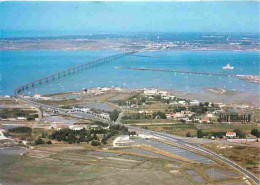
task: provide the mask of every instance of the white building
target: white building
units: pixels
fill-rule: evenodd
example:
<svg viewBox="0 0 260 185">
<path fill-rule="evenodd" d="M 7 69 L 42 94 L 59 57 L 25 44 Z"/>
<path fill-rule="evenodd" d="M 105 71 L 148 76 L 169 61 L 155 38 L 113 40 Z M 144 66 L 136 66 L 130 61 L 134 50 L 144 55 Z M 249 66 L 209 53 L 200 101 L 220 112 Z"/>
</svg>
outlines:
<svg viewBox="0 0 260 185">
<path fill-rule="evenodd" d="M 186 101 L 182 100 L 177 102 L 180 104 L 185 105 L 186 103 Z"/>
<path fill-rule="evenodd" d="M 158 94 L 158 90 L 156 89 L 145 89 L 144 92 L 145 95 L 157 95 Z"/>
<path fill-rule="evenodd" d="M 17 117 L 17 119 L 23 121 L 21 120 L 26 120 L 26 118 L 24 117 Z"/>
<path fill-rule="evenodd" d="M 169 93 L 166 91 L 159 91 L 158 94 L 164 96 L 165 96 Z"/>
<path fill-rule="evenodd" d="M 41 97 L 41 94 L 35 94 L 34 97 L 35 98 L 37 99 Z"/>
<path fill-rule="evenodd" d="M 186 116 L 182 113 L 178 112 L 174 114 L 174 118 L 182 118 Z"/>
<path fill-rule="evenodd" d="M 198 100 L 194 100 L 190 102 L 190 105 L 197 106 L 199 105 L 199 101 Z"/>
<path fill-rule="evenodd" d="M 90 112 L 92 111 L 88 108 L 82 108 L 81 111 L 84 112 Z"/>
<path fill-rule="evenodd" d="M 227 132 L 226 134 L 226 138 L 227 137 L 231 138 L 236 137 L 236 133 L 234 132 Z"/>
<path fill-rule="evenodd" d="M 71 125 L 70 124 L 69 129 L 77 131 L 77 130 L 81 130 L 85 128 L 84 127 L 80 125 Z"/>
<path fill-rule="evenodd" d="M 104 118 L 105 119 L 106 119 L 110 120 L 110 115 L 107 113 L 101 113 L 100 116 Z"/>
</svg>

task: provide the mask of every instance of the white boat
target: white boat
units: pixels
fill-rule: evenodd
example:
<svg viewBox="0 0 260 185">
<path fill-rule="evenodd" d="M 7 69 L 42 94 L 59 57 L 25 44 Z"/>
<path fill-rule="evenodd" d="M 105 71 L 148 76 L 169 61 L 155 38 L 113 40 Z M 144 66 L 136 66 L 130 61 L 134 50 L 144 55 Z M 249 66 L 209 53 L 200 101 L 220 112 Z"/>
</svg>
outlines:
<svg viewBox="0 0 260 185">
<path fill-rule="evenodd" d="M 222 69 L 227 70 L 233 70 L 235 68 L 232 66 L 230 66 L 230 64 L 225 65 L 227 66 L 222 67 Z"/>
</svg>

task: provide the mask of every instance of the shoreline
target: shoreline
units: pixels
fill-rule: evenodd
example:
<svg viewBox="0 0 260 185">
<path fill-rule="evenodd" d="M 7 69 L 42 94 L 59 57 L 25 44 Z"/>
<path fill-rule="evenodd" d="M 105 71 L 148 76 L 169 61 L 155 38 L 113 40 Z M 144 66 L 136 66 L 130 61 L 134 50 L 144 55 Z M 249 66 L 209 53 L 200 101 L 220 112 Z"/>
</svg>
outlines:
<svg viewBox="0 0 260 185">
<path fill-rule="evenodd" d="M 182 90 L 174 89 L 168 89 L 156 87 L 146 88 L 137 88 L 119 87 L 110 86 L 106 87 L 103 87 L 85 88 L 89 90 L 91 89 L 102 88 L 121 88 L 122 90 L 131 91 L 142 91 L 145 89 L 156 89 L 169 92 L 170 93 L 177 97 L 192 100 L 198 100 L 202 102 L 207 102 L 207 101 L 215 103 L 234 104 L 242 105 L 246 106 L 260 107 L 260 102 L 256 101 L 255 101 L 258 96 L 259 98 L 260 93 L 245 92 L 233 91 L 227 89 L 219 88 L 205 88 L 204 87 L 203 92 L 198 93 L 192 92 L 187 92 Z M 54 97 L 64 95 L 71 95 L 76 94 L 80 95 L 82 94 L 82 90 L 78 90 L 80 91 L 71 91 L 60 93 L 42 94 L 43 97 Z M 210 91 L 213 90 L 215 91 Z"/>
<path fill-rule="evenodd" d="M 47 51 L 45 50 L 60 51 L 103 51 L 101 50 L 108 51 L 120 51 L 124 52 L 127 51 L 131 51 L 135 49 L 124 48 L 116 49 L 106 48 L 108 49 L 102 48 L 20 48 L 6 49 L 0 48 L 0 51 L 38 51 L 42 50 Z M 225 51 L 244 52 L 260 52 L 260 48 L 252 49 L 245 49 L 241 50 L 237 49 L 219 48 L 205 49 L 203 48 L 199 49 L 186 48 L 182 49 L 169 49 L 147 50 L 142 50 L 137 52 L 149 52 L 168 51 L 195 51 L 193 52 L 200 51 L 198 52 L 205 51 Z"/>
</svg>

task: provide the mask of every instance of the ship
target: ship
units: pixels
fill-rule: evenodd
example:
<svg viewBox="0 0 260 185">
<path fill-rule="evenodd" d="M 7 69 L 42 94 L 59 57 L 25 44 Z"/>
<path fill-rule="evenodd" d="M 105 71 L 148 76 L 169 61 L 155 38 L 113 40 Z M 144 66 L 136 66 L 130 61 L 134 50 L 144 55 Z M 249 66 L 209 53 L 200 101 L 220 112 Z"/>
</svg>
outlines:
<svg viewBox="0 0 260 185">
<path fill-rule="evenodd" d="M 230 64 L 225 65 L 227 66 L 222 67 L 222 69 L 227 70 L 233 70 L 235 68 L 232 66 L 230 66 Z"/>
</svg>

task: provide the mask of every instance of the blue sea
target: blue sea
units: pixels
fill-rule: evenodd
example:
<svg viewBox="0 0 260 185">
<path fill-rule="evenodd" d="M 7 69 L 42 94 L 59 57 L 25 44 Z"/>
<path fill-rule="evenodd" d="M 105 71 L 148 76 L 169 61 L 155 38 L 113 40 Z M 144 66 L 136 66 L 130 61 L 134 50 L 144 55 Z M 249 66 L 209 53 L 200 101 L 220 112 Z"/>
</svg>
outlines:
<svg viewBox="0 0 260 185">
<path fill-rule="evenodd" d="M 178 90 L 182 90 L 188 92 L 203 92 L 203 88 L 222 88 L 244 92 L 251 92 L 255 93 L 259 91 L 259 85 L 240 80 L 234 77 L 214 76 L 209 76 L 193 74 L 186 74 L 165 72 L 141 71 L 126 69 L 118 69 L 117 66 L 134 67 L 160 68 L 165 69 L 206 72 L 220 72 L 234 74 L 244 74 L 259 75 L 260 55 L 260 51 L 153 51 L 138 53 L 138 55 L 146 55 L 155 57 L 150 57 L 128 56 L 94 68 L 88 69 L 77 74 L 67 76 L 58 80 L 52 81 L 24 92 L 31 95 L 38 93 L 44 94 L 71 91 L 77 91 L 86 88 L 116 86 L 130 88 L 136 88 L 151 87 Z M 91 51 L 81 50 L 77 51 L 49 50 L 26 50 L 24 51 L 11 50 L 7 51 L 0 51 L 0 95 L 12 95 L 16 87 L 26 83 L 72 66 L 102 57 L 113 55 L 119 53 L 123 51 L 105 51 L 101 50 Z M 235 69 L 230 71 L 225 71 L 221 68 L 229 63 Z"/>
</svg>

